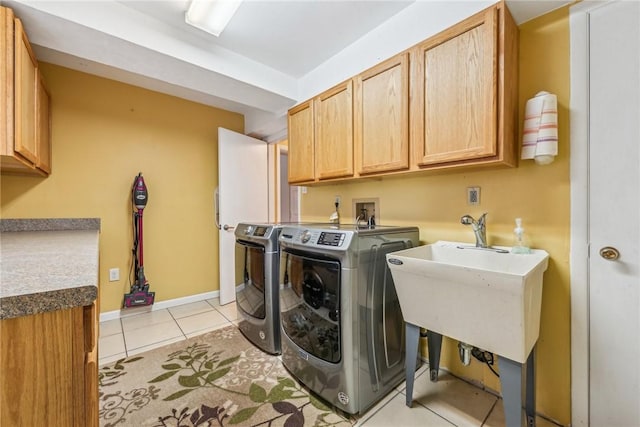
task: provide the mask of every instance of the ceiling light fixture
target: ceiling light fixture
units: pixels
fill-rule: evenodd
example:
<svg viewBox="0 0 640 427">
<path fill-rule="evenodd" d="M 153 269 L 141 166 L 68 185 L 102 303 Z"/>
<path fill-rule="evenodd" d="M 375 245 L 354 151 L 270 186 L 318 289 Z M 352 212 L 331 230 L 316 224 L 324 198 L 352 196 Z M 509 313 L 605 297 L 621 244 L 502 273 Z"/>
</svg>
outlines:
<svg viewBox="0 0 640 427">
<path fill-rule="evenodd" d="M 215 36 L 219 36 L 227 25 L 237 10 L 242 0 L 192 0 L 190 5 L 185 15 L 185 22 L 188 24 L 198 28 Z"/>
</svg>

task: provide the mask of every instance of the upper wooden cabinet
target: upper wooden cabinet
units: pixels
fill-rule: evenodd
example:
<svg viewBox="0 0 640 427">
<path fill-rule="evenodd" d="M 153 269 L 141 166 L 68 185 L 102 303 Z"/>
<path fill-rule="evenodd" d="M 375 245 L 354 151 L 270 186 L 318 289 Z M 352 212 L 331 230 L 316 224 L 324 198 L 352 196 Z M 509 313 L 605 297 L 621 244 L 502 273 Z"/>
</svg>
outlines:
<svg viewBox="0 0 640 427">
<path fill-rule="evenodd" d="M 350 177 L 354 175 L 353 156 L 353 84 L 350 80 L 336 86 L 309 100 L 289 110 L 288 115 L 288 144 L 289 148 L 288 181 L 293 184 L 301 184 Z"/>
<path fill-rule="evenodd" d="M 33 164 L 37 163 L 36 123 L 37 69 L 38 65 L 20 20 L 15 18 L 15 71 L 14 78 L 15 110 L 14 115 L 15 132 L 14 151 Z"/>
<path fill-rule="evenodd" d="M 349 80 L 325 92 L 314 99 L 315 119 L 315 125 L 316 175 L 319 180 L 353 176 L 353 82 Z"/>
<path fill-rule="evenodd" d="M 36 111 L 37 115 L 36 119 L 37 127 L 36 125 L 37 160 L 35 166 L 40 170 L 48 174 L 51 172 L 51 132 L 50 109 L 50 95 L 46 87 L 42 77 L 39 73 L 37 85 L 37 103 L 38 107 Z"/>
<path fill-rule="evenodd" d="M 466 166 L 517 165 L 518 30 L 503 0 L 314 98 L 311 118 L 306 118 L 307 130 L 302 132 L 297 124 L 300 109 L 311 109 L 309 101 L 289 111 L 290 183 L 305 183 Z M 292 158 L 291 153 L 310 149 L 312 153 Z M 292 169 L 308 173 L 302 178 L 292 173 Z"/>
<path fill-rule="evenodd" d="M 354 133 L 357 171 L 360 175 L 408 169 L 409 165 L 409 53 L 404 53 L 375 66 L 355 78 L 354 124 Z"/>
<path fill-rule="evenodd" d="M 311 182 L 315 179 L 314 158 L 314 125 L 313 102 L 310 100 L 291 109 L 288 114 L 288 181 L 291 183 L 300 183 Z"/>
<path fill-rule="evenodd" d="M 38 64 L 20 20 L 15 18 L 11 9 L 0 6 L 0 55 L 3 60 L 0 77 L 0 95 L 1 101 L 0 120 L 4 128 L 0 136 L 0 153 L 2 173 L 13 173 L 39 175 L 48 175 L 51 171 L 50 106 L 50 97 L 38 68 Z"/>
<path fill-rule="evenodd" d="M 462 165 L 503 164 L 514 166 L 516 162 L 515 151 L 516 144 L 517 96 L 517 28 L 504 3 L 498 3 L 412 48 L 412 69 L 411 106 L 412 140 L 414 168 L 438 168 Z"/>
</svg>

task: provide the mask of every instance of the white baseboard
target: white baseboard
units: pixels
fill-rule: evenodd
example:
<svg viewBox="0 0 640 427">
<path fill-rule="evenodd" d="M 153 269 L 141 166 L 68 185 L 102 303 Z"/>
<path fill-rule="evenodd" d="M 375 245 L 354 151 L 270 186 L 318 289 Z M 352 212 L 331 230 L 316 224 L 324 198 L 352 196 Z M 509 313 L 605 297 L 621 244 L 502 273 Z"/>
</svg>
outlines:
<svg viewBox="0 0 640 427">
<path fill-rule="evenodd" d="M 100 322 L 118 319 L 130 316 L 159 310 L 181 305 L 219 297 L 219 291 L 212 291 L 204 293 L 158 302 L 157 302 L 150 306 L 146 306 L 127 308 L 106 312 L 100 314 Z"/>
</svg>

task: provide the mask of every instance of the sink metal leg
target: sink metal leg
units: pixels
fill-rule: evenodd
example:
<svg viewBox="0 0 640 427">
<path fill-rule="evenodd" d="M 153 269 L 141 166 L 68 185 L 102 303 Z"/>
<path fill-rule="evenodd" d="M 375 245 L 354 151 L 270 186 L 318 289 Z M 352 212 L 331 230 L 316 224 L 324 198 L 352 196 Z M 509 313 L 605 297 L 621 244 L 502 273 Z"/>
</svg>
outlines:
<svg viewBox="0 0 640 427">
<path fill-rule="evenodd" d="M 412 407 L 412 398 L 416 367 L 416 362 L 418 355 L 418 349 L 420 334 L 420 327 L 409 323 L 405 323 L 405 334 L 406 346 L 405 364 L 406 386 L 406 404 L 408 407 Z"/>
<path fill-rule="evenodd" d="M 500 372 L 500 378 L 505 416 L 505 422 L 507 427 L 521 427 L 522 390 L 522 364 L 498 355 Z"/>
<path fill-rule="evenodd" d="M 535 346 L 531 351 L 527 359 L 526 366 L 526 401 L 525 410 L 527 418 L 527 427 L 535 427 L 536 398 L 535 393 L 535 358 L 534 354 Z"/>
<path fill-rule="evenodd" d="M 428 346 L 429 360 L 430 380 L 433 382 L 437 382 L 438 378 L 439 367 L 440 357 L 442 342 L 442 335 L 431 331 L 427 331 L 427 344 Z"/>
<path fill-rule="evenodd" d="M 526 393 L 525 404 L 526 422 L 528 427 L 535 427 L 535 365 L 534 350 L 532 350 L 527 359 L 526 366 L 512 360 L 499 356 L 500 377 L 504 406 L 506 427 L 521 427 L 522 395 L 522 381 L 524 368 L 526 367 Z"/>
</svg>

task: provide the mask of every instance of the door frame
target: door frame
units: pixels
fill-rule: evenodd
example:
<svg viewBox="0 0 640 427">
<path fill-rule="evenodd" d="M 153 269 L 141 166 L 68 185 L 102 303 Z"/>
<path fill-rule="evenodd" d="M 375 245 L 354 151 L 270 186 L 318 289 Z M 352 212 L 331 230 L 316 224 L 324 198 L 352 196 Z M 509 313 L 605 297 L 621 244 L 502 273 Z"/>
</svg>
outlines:
<svg viewBox="0 0 640 427">
<path fill-rule="evenodd" d="M 290 196 L 282 194 L 281 189 L 282 186 L 280 174 L 281 168 L 281 161 L 280 159 L 282 154 L 286 154 L 288 157 L 288 145 L 279 143 L 274 146 L 275 158 L 275 162 L 270 162 L 270 165 L 275 163 L 275 169 L 271 176 L 275 177 L 275 181 L 273 185 L 275 197 L 275 221 L 280 222 L 282 221 L 281 203 L 282 198 Z M 301 207 L 301 186 L 289 186 L 294 188 L 298 196 L 296 201 L 297 207 L 297 218 L 291 220 L 291 222 L 299 222 L 301 217 L 300 213 Z"/>
<path fill-rule="evenodd" d="M 610 1 L 592 1 L 578 3 L 570 8 L 570 174 L 571 211 L 570 254 L 571 334 L 571 423 L 572 427 L 588 427 L 590 410 L 589 405 L 590 385 L 589 358 L 589 195 L 589 67 L 589 13 Z"/>
</svg>

